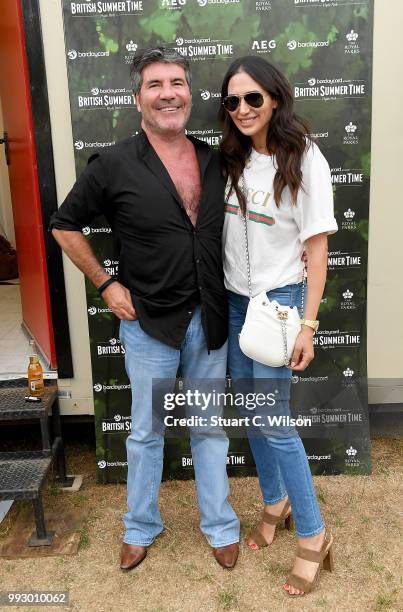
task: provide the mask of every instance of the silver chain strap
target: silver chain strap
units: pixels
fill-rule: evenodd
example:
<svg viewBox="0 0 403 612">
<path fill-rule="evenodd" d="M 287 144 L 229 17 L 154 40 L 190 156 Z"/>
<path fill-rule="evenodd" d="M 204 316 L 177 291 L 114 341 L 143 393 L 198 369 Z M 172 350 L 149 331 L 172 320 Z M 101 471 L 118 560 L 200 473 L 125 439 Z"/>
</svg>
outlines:
<svg viewBox="0 0 403 612">
<path fill-rule="evenodd" d="M 252 290 L 251 271 L 249 250 L 248 243 L 247 220 L 248 211 L 247 210 L 247 187 L 243 172 L 240 178 L 240 187 L 245 199 L 246 208 L 245 213 L 242 217 L 244 225 L 244 230 L 245 246 L 247 269 L 248 286 L 249 298 L 252 299 Z M 289 364 L 288 353 L 287 335 L 286 328 L 286 322 L 288 317 L 288 313 L 277 308 L 278 316 L 281 326 L 283 340 L 284 356 L 284 365 Z M 302 274 L 301 308 L 302 317 L 304 313 L 305 276 L 305 265 Z"/>
</svg>

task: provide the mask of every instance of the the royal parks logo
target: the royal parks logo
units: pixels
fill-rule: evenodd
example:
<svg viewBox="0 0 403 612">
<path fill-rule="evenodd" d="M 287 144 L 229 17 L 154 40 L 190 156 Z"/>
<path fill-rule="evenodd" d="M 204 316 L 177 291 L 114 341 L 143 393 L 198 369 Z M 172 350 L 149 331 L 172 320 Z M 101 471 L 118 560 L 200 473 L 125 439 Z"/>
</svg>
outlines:
<svg viewBox="0 0 403 612">
<path fill-rule="evenodd" d="M 117 260 L 105 259 L 103 263 L 105 271 L 111 276 L 116 276 L 118 275 L 119 261 Z"/>
<path fill-rule="evenodd" d="M 203 101 L 216 100 L 221 98 L 221 94 L 220 92 L 203 89 L 204 90 L 200 90 L 200 96 Z"/>
<path fill-rule="evenodd" d="M 343 371 L 343 376 L 348 379 L 353 377 L 354 373 L 354 369 L 353 371 L 350 367 L 348 367 L 344 370 Z"/>
<path fill-rule="evenodd" d="M 78 151 L 80 151 L 87 148 L 97 148 L 95 149 L 109 147 L 114 145 L 116 141 L 101 142 L 97 141 L 91 142 L 80 140 L 76 140 L 74 143 L 74 148 Z"/>
<path fill-rule="evenodd" d="M 125 64 L 129 65 L 133 62 L 133 58 L 138 48 L 138 44 L 131 39 L 124 45 L 125 53 L 124 58 Z"/>
<path fill-rule="evenodd" d="M 331 251 L 328 255 L 328 270 L 357 269 L 361 268 L 362 262 L 362 257 L 360 252 L 353 252 Z"/>
<path fill-rule="evenodd" d="M 179 10 L 185 7 L 187 3 L 187 0 L 160 0 L 160 8 L 164 9 L 173 10 Z"/>
<path fill-rule="evenodd" d="M 264 54 L 271 53 L 276 47 L 276 41 L 273 39 L 267 40 L 269 39 L 261 39 L 259 40 L 253 40 L 251 44 L 251 50 L 256 52 L 260 54 Z"/>
<path fill-rule="evenodd" d="M 351 121 L 349 123 L 344 126 L 344 129 L 343 144 L 350 145 L 354 145 L 358 144 L 359 140 L 358 135 L 358 128 L 357 124 L 356 124 Z"/>
<path fill-rule="evenodd" d="M 360 463 L 359 459 L 357 458 L 358 450 L 351 445 L 346 450 L 345 452 L 347 456 L 345 460 L 345 465 L 351 467 L 357 467 L 361 464 Z"/>
<path fill-rule="evenodd" d="M 360 346 L 361 338 L 361 333 L 357 331 L 323 330 L 318 330 L 313 339 L 313 345 L 323 349 L 342 348 L 352 348 Z"/>
<path fill-rule="evenodd" d="M 340 167 L 331 169 L 331 177 L 332 183 L 336 185 L 347 186 L 362 186 L 364 179 L 364 174 L 362 169 L 344 169 Z"/>
<path fill-rule="evenodd" d="M 115 356 L 120 356 L 125 354 L 125 350 L 119 339 L 115 338 L 111 338 L 106 342 L 96 344 L 96 353 L 98 357 Z"/>
<path fill-rule="evenodd" d="M 89 58 L 93 59 L 103 57 L 110 57 L 110 51 L 79 51 L 72 49 L 67 52 L 68 58 L 73 61 L 78 59 Z"/>
<path fill-rule="evenodd" d="M 341 229 L 343 230 L 352 231 L 356 231 L 358 228 L 357 221 L 356 223 L 355 216 L 356 215 L 355 211 L 350 208 L 349 208 L 343 212 L 343 218 L 341 224 Z"/>
<path fill-rule="evenodd" d="M 261 11 L 259 12 L 266 11 L 270 11 L 272 8 L 272 0 L 255 0 L 255 7 L 256 11 Z"/>
<path fill-rule="evenodd" d="M 187 130 L 186 133 L 190 135 L 194 136 L 201 140 L 202 140 L 208 144 L 213 147 L 218 147 L 222 138 L 222 131 L 211 128 L 202 130 L 198 129 L 194 130 Z"/>
<path fill-rule="evenodd" d="M 97 227 L 93 228 L 93 227 L 86 226 L 82 228 L 82 232 L 84 236 L 88 236 L 92 234 L 110 234 L 112 231 L 110 227 Z"/>
<path fill-rule="evenodd" d="M 347 54 L 356 55 L 360 53 L 359 40 L 359 34 L 352 29 L 346 34 L 345 39 L 344 51 L 346 55 Z"/>
<path fill-rule="evenodd" d="M 78 109 L 95 109 L 104 108 L 112 110 L 128 107 L 131 107 L 135 104 L 130 90 L 123 88 L 111 89 L 113 88 L 101 88 L 95 87 L 89 92 L 80 93 L 77 97 Z"/>
<path fill-rule="evenodd" d="M 99 308 L 94 306 L 90 306 L 92 307 L 87 308 L 88 313 L 90 316 L 94 316 L 98 314 L 112 313 L 110 312 L 112 312 L 110 308 L 104 307 L 106 308 Z"/>
<path fill-rule="evenodd" d="M 95 383 L 93 386 L 94 390 L 96 393 L 112 391 L 124 391 L 132 389 L 130 384 L 107 384 Z"/>
<path fill-rule="evenodd" d="M 207 59 L 205 58 L 214 59 L 231 58 L 234 54 L 234 46 L 230 41 L 224 40 L 215 40 L 208 38 L 199 38 L 187 39 L 180 36 L 176 38 L 176 45 L 175 50 L 180 54 L 190 60 L 195 61 L 202 61 Z"/>
<path fill-rule="evenodd" d="M 323 78 L 310 77 L 307 81 L 300 83 L 296 83 L 294 87 L 294 95 L 295 99 L 310 100 L 319 100 L 321 99 L 325 101 L 348 98 L 363 98 L 366 94 L 366 85 L 364 81 L 358 80 L 344 79 L 343 77 Z"/>
<path fill-rule="evenodd" d="M 98 1 L 86 0 L 86 2 L 70 2 L 70 11 L 73 16 L 98 15 L 110 16 L 123 15 L 135 15 L 141 13 L 143 10 L 143 0 L 131 0 L 109 1 Z"/>
<path fill-rule="evenodd" d="M 343 310 L 347 310 L 351 311 L 356 309 L 357 307 L 355 301 L 353 300 L 354 294 L 350 289 L 346 289 L 342 294 L 342 298 L 340 302 L 340 309 Z"/>
</svg>

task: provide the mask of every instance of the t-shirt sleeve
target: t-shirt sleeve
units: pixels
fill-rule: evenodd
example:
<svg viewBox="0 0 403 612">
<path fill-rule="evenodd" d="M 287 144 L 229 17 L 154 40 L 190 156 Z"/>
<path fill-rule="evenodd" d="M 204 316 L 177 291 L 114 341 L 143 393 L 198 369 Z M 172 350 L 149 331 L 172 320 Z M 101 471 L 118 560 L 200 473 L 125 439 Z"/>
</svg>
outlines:
<svg viewBox="0 0 403 612">
<path fill-rule="evenodd" d="M 96 217 L 106 213 L 106 189 L 105 172 L 99 154 L 95 154 L 89 159 L 88 164 L 83 172 L 79 177 L 64 201 L 59 208 L 57 212 L 52 215 L 50 223 L 50 229 L 54 228 L 63 230 L 74 231 L 81 231 L 83 227 L 89 225 Z"/>
<path fill-rule="evenodd" d="M 332 234 L 336 232 L 338 228 L 334 215 L 333 192 L 329 164 L 315 143 L 312 143 L 307 149 L 302 165 L 302 187 L 299 192 L 296 206 L 292 206 L 294 217 L 300 231 L 300 239 L 302 243 L 312 236 L 322 233 Z"/>
</svg>

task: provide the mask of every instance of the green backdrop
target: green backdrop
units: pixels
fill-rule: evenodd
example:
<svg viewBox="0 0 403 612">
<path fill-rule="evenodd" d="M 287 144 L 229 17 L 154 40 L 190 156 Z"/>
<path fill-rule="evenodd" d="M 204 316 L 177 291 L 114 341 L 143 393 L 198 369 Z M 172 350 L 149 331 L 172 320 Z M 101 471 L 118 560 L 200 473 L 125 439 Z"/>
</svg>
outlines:
<svg viewBox="0 0 403 612">
<path fill-rule="evenodd" d="M 190 60 L 193 74 L 193 109 L 188 132 L 217 147 L 221 136 L 217 116 L 220 100 L 221 80 L 230 62 L 236 57 L 248 54 L 259 54 L 282 70 L 293 85 L 297 111 L 311 121 L 313 136 L 330 164 L 334 188 L 336 216 L 340 231 L 329 239 L 329 271 L 327 284 L 319 315 L 322 327 L 316 337 L 316 359 L 302 376 L 293 376 L 293 405 L 296 413 L 310 416 L 315 426 L 302 433 L 313 473 L 368 473 L 370 469 L 366 375 L 366 294 L 371 125 L 371 89 L 373 0 L 215 0 L 63 1 L 66 52 L 77 175 L 81 172 L 92 153 L 138 132 L 140 119 L 131 97 L 129 67 L 133 55 L 138 48 L 168 43 Z M 100 482 L 114 482 L 126 479 L 125 439 L 130 430 L 130 386 L 124 370 L 123 348 L 119 342 L 118 323 L 91 285 L 87 282 L 87 302 L 91 348 L 97 446 L 96 458 Z M 110 230 L 105 220 L 99 219 L 96 225 L 83 231 L 108 272 L 115 274 L 119 266 Z M 166 442 L 165 477 L 193 477 L 188 441 L 180 439 Z M 228 462 L 229 474 L 252 473 L 254 468 L 246 440 L 232 439 Z"/>
</svg>

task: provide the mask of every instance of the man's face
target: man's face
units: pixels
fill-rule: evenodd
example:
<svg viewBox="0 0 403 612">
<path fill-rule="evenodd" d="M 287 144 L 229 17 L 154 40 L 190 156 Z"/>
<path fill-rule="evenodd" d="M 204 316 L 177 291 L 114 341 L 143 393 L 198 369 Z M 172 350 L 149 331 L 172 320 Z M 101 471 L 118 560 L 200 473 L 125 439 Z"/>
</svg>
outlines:
<svg viewBox="0 0 403 612">
<path fill-rule="evenodd" d="M 181 65 L 156 62 L 145 67 L 142 73 L 142 85 L 139 93 L 134 96 L 138 110 L 142 113 L 142 123 L 144 127 L 154 133 L 163 135 L 174 134 L 183 132 L 189 117 L 191 108 L 191 93 L 185 77 L 185 72 Z"/>
</svg>

